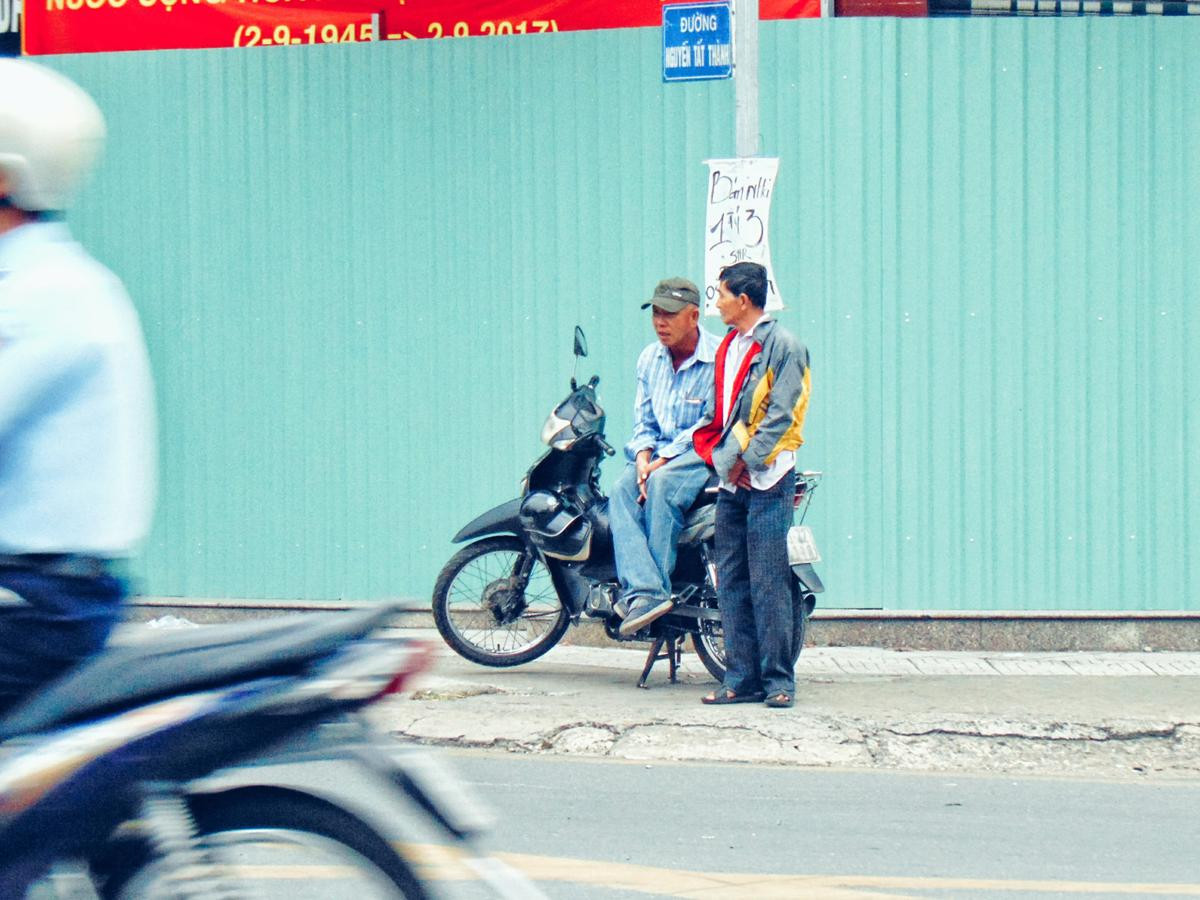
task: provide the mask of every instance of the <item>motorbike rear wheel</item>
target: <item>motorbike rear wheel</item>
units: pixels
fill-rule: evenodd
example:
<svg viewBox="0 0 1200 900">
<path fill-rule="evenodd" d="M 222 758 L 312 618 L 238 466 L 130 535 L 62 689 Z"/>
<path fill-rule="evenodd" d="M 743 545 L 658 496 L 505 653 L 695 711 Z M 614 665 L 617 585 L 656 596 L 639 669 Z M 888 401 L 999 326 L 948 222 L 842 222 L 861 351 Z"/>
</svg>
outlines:
<svg viewBox="0 0 1200 900">
<path fill-rule="evenodd" d="M 469 545 L 451 558 L 439 575 L 433 592 L 433 609 L 436 625 L 443 638 L 456 653 L 473 662 L 494 667 L 507 667 L 523 664 L 541 656 L 558 643 L 569 625 L 570 615 L 558 596 L 547 570 L 518 537 L 499 536 L 484 539 Z M 528 578 L 522 590 L 513 582 L 523 566 L 529 568 Z"/>
<path fill-rule="evenodd" d="M 726 658 L 722 623 L 703 620 L 699 624 L 699 631 L 692 634 L 691 639 L 693 648 L 702 663 L 713 678 L 719 683 L 723 682 L 726 670 Z M 711 597 L 699 601 L 698 605 L 708 608 L 716 608 L 716 601 Z"/>
<path fill-rule="evenodd" d="M 723 683 L 726 672 L 726 655 L 723 628 L 720 622 L 701 621 L 699 631 L 692 634 L 692 645 L 698 657 L 712 677 L 719 683 Z M 793 642 L 793 667 L 798 660 L 805 643 L 812 604 L 811 597 L 803 594 L 797 582 L 793 581 L 793 602 L 796 616 L 794 625 Z M 712 598 L 706 598 L 698 604 L 702 606 L 716 607 L 716 601 Z"/>
<path fill-rule="evenodd" d="M 262 897 L 280 896 L 279 889 L 291 900 L 328 896 L 331 890 L 365 900 L 428 900 L 429 896 L 410 864 L 386 840 L 355 816 L 325 801 L 290 792 L 236 793 L 195 798 L 192 805 L 199 834 L 212 859 L 220 865 L 226 886 L 249 892 L 237 896 Z M 169 874 L 144 842 L 131 843 L 111 864 L 98 894 L 105 900 L 158 900 L 177 896 Z"/>
</svg>

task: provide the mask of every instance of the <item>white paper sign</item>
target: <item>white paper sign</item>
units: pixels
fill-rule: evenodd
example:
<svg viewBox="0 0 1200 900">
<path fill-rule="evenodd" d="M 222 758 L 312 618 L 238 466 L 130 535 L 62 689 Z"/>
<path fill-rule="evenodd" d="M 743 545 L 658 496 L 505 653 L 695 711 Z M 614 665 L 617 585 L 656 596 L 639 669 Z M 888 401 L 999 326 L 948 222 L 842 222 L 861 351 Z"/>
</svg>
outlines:
<svg viewBox="0 0 1200 900">
<path fill-rule="evenodd" d="M 770 201 L 775 187 L 779 158 L 749 157 L 706 161 L 709 171 L 706 210 L 705 243 L 705 313 L 717 316 L 716 304 L 718 276 L 721 269 L 736 262 L 750 261 L 766 266 L 768 281 L 767 310 L 782 309 L 783 305 L 773 273 L 768 240 Z"/>
</svg>

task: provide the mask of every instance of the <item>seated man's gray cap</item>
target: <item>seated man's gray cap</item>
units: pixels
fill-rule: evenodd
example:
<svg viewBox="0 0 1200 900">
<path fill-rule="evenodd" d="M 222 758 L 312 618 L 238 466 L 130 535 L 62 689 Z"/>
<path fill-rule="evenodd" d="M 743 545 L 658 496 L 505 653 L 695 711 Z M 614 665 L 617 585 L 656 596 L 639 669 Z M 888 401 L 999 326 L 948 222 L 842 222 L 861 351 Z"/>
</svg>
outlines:
<svg viewBox="0 0 1200 900">
<path fill-rule="evenodd" d="M 46 67 L 23 60 L 0 59 L 0 170 L 9 181 L 8 200 L 14 207 L 31 212 L 62 210 L 68 206 L 75 191 L 92 166 L 106 138 L 103 114 L 88 94 L 68 78 Z"/>
<path fill-rule="evenodd" d="M 645 309 L 652 306 L 669 313 L 676 313 L 690 305 L 699 307 L 700 301 L 699 292 L 695 284 L 686 278 L 670 278 L 659 282 L 655 289 L 653 297 L 648 301 L 642 304 L 641 308 Z"/>
</svg>

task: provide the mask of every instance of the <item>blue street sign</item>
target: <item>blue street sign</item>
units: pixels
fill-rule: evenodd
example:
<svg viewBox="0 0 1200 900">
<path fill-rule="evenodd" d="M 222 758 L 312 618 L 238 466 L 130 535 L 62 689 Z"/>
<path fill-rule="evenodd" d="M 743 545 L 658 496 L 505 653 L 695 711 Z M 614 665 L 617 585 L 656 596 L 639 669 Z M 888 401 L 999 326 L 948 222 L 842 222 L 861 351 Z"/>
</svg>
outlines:
<svg viewBox="0 0 1200 900">
<path fill-rule="evenodd" d="M 733 68 L 731 9 L 729 0 L 714 2 L 663 4 L 663 40 L 663 82 L 721 79 L 731 77 Z"/>
<path fill-rule="evenodd" d="M 22 0 L 0 0 L 0 57 L 7 56 L 19 56 L 21 52 L 21 26 Z"/>
</svg>

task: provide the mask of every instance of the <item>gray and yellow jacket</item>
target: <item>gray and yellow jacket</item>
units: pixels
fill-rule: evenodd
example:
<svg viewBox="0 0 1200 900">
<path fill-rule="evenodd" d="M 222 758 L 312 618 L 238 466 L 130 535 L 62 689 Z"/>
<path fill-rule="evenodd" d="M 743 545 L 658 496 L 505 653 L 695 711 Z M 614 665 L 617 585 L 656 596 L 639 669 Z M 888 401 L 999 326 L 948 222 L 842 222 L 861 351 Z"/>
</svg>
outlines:
<svg viewBox="0 0 1200 900">
<path fill-rule="evenodd" d="M 713 415 L 700 424 L 692 436 L 696 451 L 724 480 L 740 455 L 751 473 L 766 469 L 782 451 L 796 449 L 803 444 L 803 427 L 811 391 L 811 376 L 808 350 L 772 318 L 756 326 L 752 345 L 737 373 L 725 372 L 725 352 L 738 332 L 732 328 L 718 347 L 715 363 L 715 397 L 710 405 Z M 722 415 L 725 378 L 734 378 L 731 415 Z"/>
</svg>

